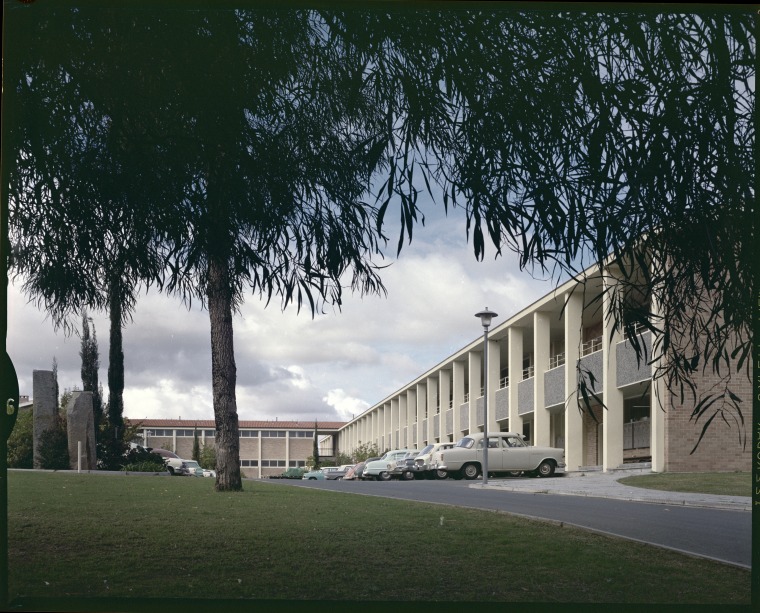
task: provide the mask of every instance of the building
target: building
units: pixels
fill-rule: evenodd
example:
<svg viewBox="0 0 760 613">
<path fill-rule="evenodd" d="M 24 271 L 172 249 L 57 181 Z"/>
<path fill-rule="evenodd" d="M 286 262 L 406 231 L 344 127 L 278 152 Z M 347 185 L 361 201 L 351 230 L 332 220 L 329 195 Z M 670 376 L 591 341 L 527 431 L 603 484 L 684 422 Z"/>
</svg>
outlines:
<svg viewBox="0 0 760 613">
<path fill-rule="evenodd" d="M 239 421 L 241 471 L 249 478 L 264 478 L 281 474 L 287 467 L 301 467 L 306 465 L 306 459 L 313 454 L 315 430 L 313 422 L 282 421 Z M 132 420 L 137 425 L 146 447 L 169 449 L 185 459 L 191 458 L 195 433 L 197 432 L 201 447 L 214 444 L 215 425 L 214 420 L 148 419 Z M 333 444 L 333 436 L 345 422 L 317 422 L 319 452 L 322 459 L 333 459 L 337 451 Z"/>
<path fill-rule="evenodd" d="M 380 449 L 419 448 L 431 442 L 456 441 L 471 432 L 484 431 L 484 398 L 487 393 L 488 431 L 523 432 L 534 445 L 564 447 L 568 472 L 597 467 L 607 471 L 631 462 L 650 462 L 653 472 L 744 471 L 751 470 L 751 446 L 741 447 L 736 425 L 729 426 L 718 418 L 692 455 L 704 423 L 696 424 L 689 418 L 694 407 L 679 403 L 652 376 L 654 365 L 638 361 L 629 339 L 613 332 L 606 316 L 611 306 L 605 288 L 616 281 L 611 272 L 590 268 L 583 285 L 572 279 L 490 330 L 488 342 L 488 390 L 484 386 L 482 335 L 344 425 L 336 435 L 341 449 L 349 453 L 362 443 L 376 443 Z M 579 409 L 579 371 L 607 409 L 595 400 L 588 411 Z M 751 408 L 751 381 L 742 373 L 732 383 Z M 641 326 L 636 333 L 651 357 L 652 334 Z M 709 372 L 697 383 L 703 390 L 711 384 Z M 481 328 L 473 317 L 473 330 Z M 602 308 L 583 308 L 598 303 Z"/>
</svg>

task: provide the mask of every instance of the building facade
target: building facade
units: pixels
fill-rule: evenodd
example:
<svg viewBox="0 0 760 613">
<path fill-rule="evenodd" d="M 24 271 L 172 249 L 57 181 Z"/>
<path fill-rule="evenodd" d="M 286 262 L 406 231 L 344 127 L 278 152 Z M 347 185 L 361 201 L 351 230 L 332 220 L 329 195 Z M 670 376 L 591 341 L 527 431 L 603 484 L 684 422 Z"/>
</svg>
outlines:
<svg viewBox="0 0 760 613">
<path fill-rule="evenodd" d="M 488 377 L 484 376 L 484 340 L 481 336 L 343 426 L 336 435 L 341 449 L 349 453 L 362 443 L 376 443 L 380 449 L 419 448 L 432 442 L 455 441 L 470 433 L 484 431 L 484 402 L 487 398 L 488 432 L 507 431 L 524 433 L 533 445 L 564 448 L 568 472 L 599 467 L 606 472 L 632 462 L 650 462 L 653 472 L 744 471 L 751 470 L 751 446 L 741 447 L 737 424 L 728 425 L 717 418 L 695 451 L 691 453 L 704 425 L 690 419 L 694 406 L 674 399 L 652 375 L 658 363 L 651 363 L 653 339 L 645 327 L 637 328 L 638 342 L 647 348 L 647 359 L 638 360 L 630 340 L 611 328 L 609 291 L 616 278 L 610 270 L 588 269 L 585 284 L 571 280 L 497 326 L 491 327 L 488 340 Z M 732 389 L 739 390 L 751 412 L 751 380 L 741 372 Z M 585 379 L 591 406 L 584 405 L 579 392 L 580 377 Z M 706 390 L 710 385 L 710 374 L 704 374 L 697 384 Z M 646 306 L 655 314 L 648 297 Z M 473 329 L 479 327 L 473 317 Z"/>
<path fill-rule="evenodd" d="M 279 421 L 239 421 L 241 470 L 247 478 L 264 478 L 281 475 L 288 467 L 304 467 L 308 458 L 313 455 L 315 430 L 313 422 Z M 186 459 L 191 459 L 195 434 L 197 432 L 201 449 L 206 445 L 214 445 L 215 424 L 212 420 L 144 419 L 132 420 L 138 427 L 145 447 L 167 449 Z M 317 430 L 320 458 L 332 459 L 337 452 L 333 436 L 345 422 L 318 422 Z"/>
</svg>

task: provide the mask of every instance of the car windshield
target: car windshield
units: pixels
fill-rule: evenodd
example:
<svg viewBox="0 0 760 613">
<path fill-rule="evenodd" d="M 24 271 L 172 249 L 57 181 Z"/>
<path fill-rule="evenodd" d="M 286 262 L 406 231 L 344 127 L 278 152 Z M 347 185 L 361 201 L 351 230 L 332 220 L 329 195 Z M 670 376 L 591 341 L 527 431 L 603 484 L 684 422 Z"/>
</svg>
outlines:
<svg viewBox="0 0 760 613">
<path fill-rule="evenodd" d="M 424 455 L 432 451 L 432 450 L 434 446 L 432 445 L 426 445 L 421 451 L 420 449 L 419 455 Z"/>
<path fill-rule="evenodd" d="M 464 448 L 468 449 L 472 447 L 474 443 L 474 439 L 467 437 L 466 437 L 462 439 L 456 444 L 456 447 Z"/>
<path fill-rule="evenodd" d="M 186 461 L 186 463 L 187 467 L 192 468 L 200 468 L 200 467 L 198 463 L 194 461 Z"/>
</svg>

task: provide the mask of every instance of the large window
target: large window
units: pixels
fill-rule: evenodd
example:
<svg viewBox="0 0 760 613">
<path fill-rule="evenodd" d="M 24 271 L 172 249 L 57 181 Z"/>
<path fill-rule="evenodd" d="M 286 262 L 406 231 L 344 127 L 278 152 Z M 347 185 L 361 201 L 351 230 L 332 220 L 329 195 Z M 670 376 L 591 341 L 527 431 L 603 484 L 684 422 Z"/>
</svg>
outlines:
<svg viewBox="0 0 760 613">
<path fill-rule="evenodd" d="M 204 436 L 207 438 L 213 438 L 215 435 L 215 430 L 204 430 Z"/>
<path fill-rule="evenodd" d="M 286 435 L 286 431 L 282 430 L 262 430 L 261 433 L 262 438 L 280 438 L 280 437 L 284 438 Z"/>
<path fill-rule="evenodd" d="M 240 430 L 240 437 L 243 438 L 258 438 L 258 430 Z"/>
<path fill-rule="evenodd" d="M 148 430 L 149 436 L 154 437 L 173 437 L 173 429 L 152 429 Z"/>
<path fill-rule="evenodd" d="M 313 438 L 313 434 L 314 435 L 313 431 L 290 431 L 289 437 L 294 438 Z"/>
<path fill-rule="evenodd" d="M 261 462 L 262 467 L 285 467 L 286 465 L 286 461 L 284 460 L 262 460 L 262 464 Z"/>
<path fill-rule="evenodd" d="M 241 459 L 240 462 L 241 467 L 258 467 L 258 460 L 255 460 Z"/>
</svg>

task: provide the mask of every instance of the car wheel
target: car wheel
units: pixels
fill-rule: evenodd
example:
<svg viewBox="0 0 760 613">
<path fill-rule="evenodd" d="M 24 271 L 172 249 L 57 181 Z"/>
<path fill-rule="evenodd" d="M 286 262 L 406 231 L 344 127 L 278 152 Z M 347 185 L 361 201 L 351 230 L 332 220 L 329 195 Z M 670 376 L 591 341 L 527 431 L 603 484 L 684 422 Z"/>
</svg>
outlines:
<svg viewBox="0 0 760 613">
<path fill-rule="evenodd" d="M 539 466 L 537 470 L 539 477 L 551 477 L 554 473 L 555 469 L 553 463 L 545 459 Z"/>
<path fill-rule="evenodd" d="M 174 469 L 170 466 L 167 467 L 170 476 L 174 476 L 175 474 L 175 473 Z"/>
<path fill-rule="evenodd" d="M 434 478 L 440 480 L 446 479 L 448 475 L 446 470 L 435 470 L 434 473 Z"/>
<path fill-rule="evenodd" d="M 513 477 L 519 477 L 522 475 L 522 471 L 509 471 L 507 474 L 508 476 Z"/>
<path fill-rule="evenodd" d="M 402 474 L 402 479 L 405 480 L 409 481 L 410 480 L 414 480 L 415 476 L 413 472 L 411 471 L 404 471 Z"/>
<path fill-rule="evenodd" d="M 472 480 L 476 479 L 480 471 L 478 465 L 471 463 L 464 465 L 461 470 L 464 478 L 468 480 Z"/>
<path fill-rule="evenodd" d="M 317 480 L 316 477 L 309 477 L 308 481 L 309 480 Z"/>
<path fill-rule="evenodd" d="M 377 478 L 382 481 L 387 481 L 391 480 L 391 476 L 387 471 L 384 471 L 380 472 Z"/>
</svg>

